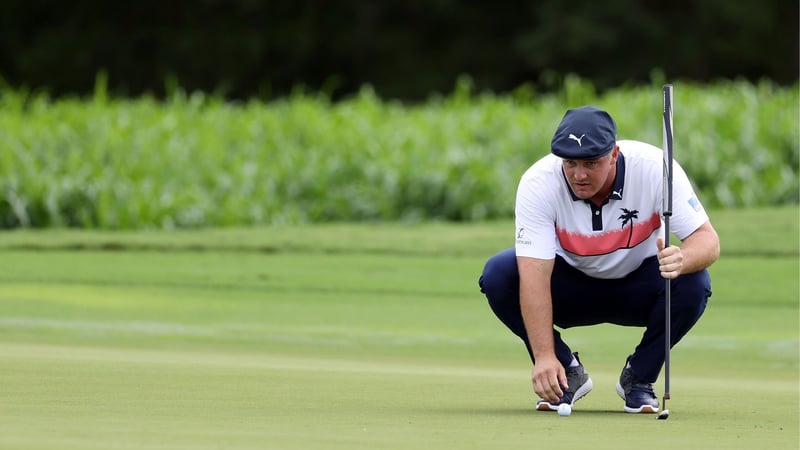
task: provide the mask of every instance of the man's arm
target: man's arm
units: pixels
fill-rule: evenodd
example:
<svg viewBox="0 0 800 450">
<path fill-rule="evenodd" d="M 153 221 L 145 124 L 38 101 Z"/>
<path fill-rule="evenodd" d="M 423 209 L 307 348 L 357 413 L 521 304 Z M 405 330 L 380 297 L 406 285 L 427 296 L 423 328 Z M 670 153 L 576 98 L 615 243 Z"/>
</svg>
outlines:
<svg viewBox="0 0 800 450">
<path fill-rule="evenodd" d="M 673 279 L 684 273 L 693 273 L 707 268 L 718 259 L 720 252 L 720 245 L 718 236 L 711 223 L 707 221 L 682 241 L 680 247 L 671 245 L 668 249 L 664 249 L 664 242 L 660 237 L 657 241 L 659 262 L 662 278 Z"/>
<path fill-rule="evenodd" d="M 555 354 L 553 331 L 553 316 L 551 292 L 551 277 L 554 265 L 554 259 L 550 260 L 527 257 L 517 257 L 520 280 L 520 302 L 521 312 L 535 361 L 532 373 L 532 382 L 534 390 L 540 397 L 550 402 L 557 402 L 563 394 L 562 387 L 567 387 L 567 383 L 565 371 Z"/>
</svg>

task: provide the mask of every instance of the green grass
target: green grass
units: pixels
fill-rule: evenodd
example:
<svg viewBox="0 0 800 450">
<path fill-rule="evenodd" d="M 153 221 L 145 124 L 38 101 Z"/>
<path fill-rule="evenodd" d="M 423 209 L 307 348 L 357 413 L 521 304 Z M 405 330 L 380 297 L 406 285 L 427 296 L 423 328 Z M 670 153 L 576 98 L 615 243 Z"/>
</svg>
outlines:
<svg viewBox="0 0 800 450">
<path fill-rule="evenodd" d="M 383 100 L 366 86 L 357 96 L 333 103 L 323 95 L 300 93 L 272 102 L 230 102 L 198 92 L 187 95 L 179 90 L 164 102 L 147 97 L 123 99 L 109 97 L 100 85 L 94 98 L 48 98 L 46 94 L 0 88 L 0 228 L 33 227 L 71 227 L 126 230 L 273 225 L 343 221 L 500 220 L 512 217 L 518 178 L 530 164 L 549 152 L 551 137 L 566 109 L 590 103 L 608 110 L 618 123 L 618 137 L 662 145 L 661 85 L 619 87 L 598 95 L 589 81 L 569 76 L 560 92 L 549 94 L 472 94 L 469 84 L 459 83 L 452 94 L 412 105 Z M 799 203 L 798 161 L 799 85 L 780 87 L 766 80 L 758 83 L 721 81 L 709 84 L 679 83 L 675 86 L 675 158 L 688 173 L 706 208 L 769 207 Z"/>
<path fill-rule="evenodd" d="M 296 228 L 230 229 L 183 232 L 104 233 L 69 231 L 0 233 L 4 264 L 0 276 L 0 448 L 49 449 L 135 448 L 176 449 L 530 448 L 540 446 L 612 448 L 642 448 L 630 435 L 646 436 L 650 448 L 795 448 L 800 441 L 798 392 L 798 234 L 798 208 L 711 212 L 723 244 L 723 257 L 712 268 L 714 294 L 704 317 L 673 353 L 671 416 L 667 422 L 622 413 L 613 387 L 622 361 L 638 340 L 642 329 L 606 326 L 572 329 L 563 333 L 591 372 L 596 387 L 569 418 L 534 412 L 529 365 L 523 346 L 493 317 L 475 283 L 487 255 L 511 243 L 513 226 L 510 222 L 467 225 L 424 224 L 332 225 Z"/>
</svg>

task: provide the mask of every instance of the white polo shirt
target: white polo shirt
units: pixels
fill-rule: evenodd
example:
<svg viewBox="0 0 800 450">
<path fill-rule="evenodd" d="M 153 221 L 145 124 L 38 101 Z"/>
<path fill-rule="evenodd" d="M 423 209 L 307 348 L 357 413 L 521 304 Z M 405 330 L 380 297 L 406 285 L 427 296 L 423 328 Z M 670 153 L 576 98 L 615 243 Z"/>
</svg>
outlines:
<svg viewBox="0 0 800 450">
<path fill-rule="evenodd" d="M 551 154 L 539 160 L 524 173 L 518 187 L 516 201 L 516 256 L 550 259 L 561 256 L 572 266 L 593 277 L 607 279 L 622 278 L 640 266 L 644 259 L 657 254 L 656 238 L 664 235 L 662 215 L 663 167 L 663 154 L 661 149 L 646 143 L 623 139 L 616 144 L 620 147 L 615 183 L 606 203 L 599 207 L 589 201 L 577 198 L 567 183 L 560 158 Z M 688 236 L 708 220 L 707 214 L 695 194 L 687 176 L 678 163 L 673 161 L 673 200 L 670 232 L 682 240 Z"/>
</svg>

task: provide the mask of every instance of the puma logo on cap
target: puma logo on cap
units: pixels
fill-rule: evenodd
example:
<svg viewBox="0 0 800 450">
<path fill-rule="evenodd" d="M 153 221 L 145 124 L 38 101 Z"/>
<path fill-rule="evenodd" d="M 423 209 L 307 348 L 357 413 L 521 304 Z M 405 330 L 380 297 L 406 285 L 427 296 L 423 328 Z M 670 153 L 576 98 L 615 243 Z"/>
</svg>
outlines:
<svg viewBox="0 0 800 450">
<path fill-rule="evenodd" d="M 569 134 L 568 139 L 571 139 L 576 141 L 577 143 L 578 141 L 579 146 L 582 146 L 581 141 L 581 140 L 585 135 L 585 133 L 580 136 L 582 137 L 577 137 L 573 134 Z"/>
</svg>

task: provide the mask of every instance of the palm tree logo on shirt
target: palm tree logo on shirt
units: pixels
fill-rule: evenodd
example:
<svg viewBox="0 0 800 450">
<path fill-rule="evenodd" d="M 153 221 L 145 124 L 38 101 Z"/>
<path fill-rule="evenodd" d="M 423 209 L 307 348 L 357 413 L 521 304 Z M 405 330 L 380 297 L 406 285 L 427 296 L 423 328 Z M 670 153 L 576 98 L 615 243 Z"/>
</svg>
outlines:
<svg viewBox="0 0 800 450">
<path fill-rule="evenodd" d="M 629 210 L 625 208 L 621 208 L 623 213 L 618 218 L 618 220 L 622 220 L 622 229 L 630 222 L 629 232 L 629 236 L 627 246 L 629 249 L 631 241 L 633 230 L 633 219 L 638 219 L 638 210 Z"/>
</svg>

